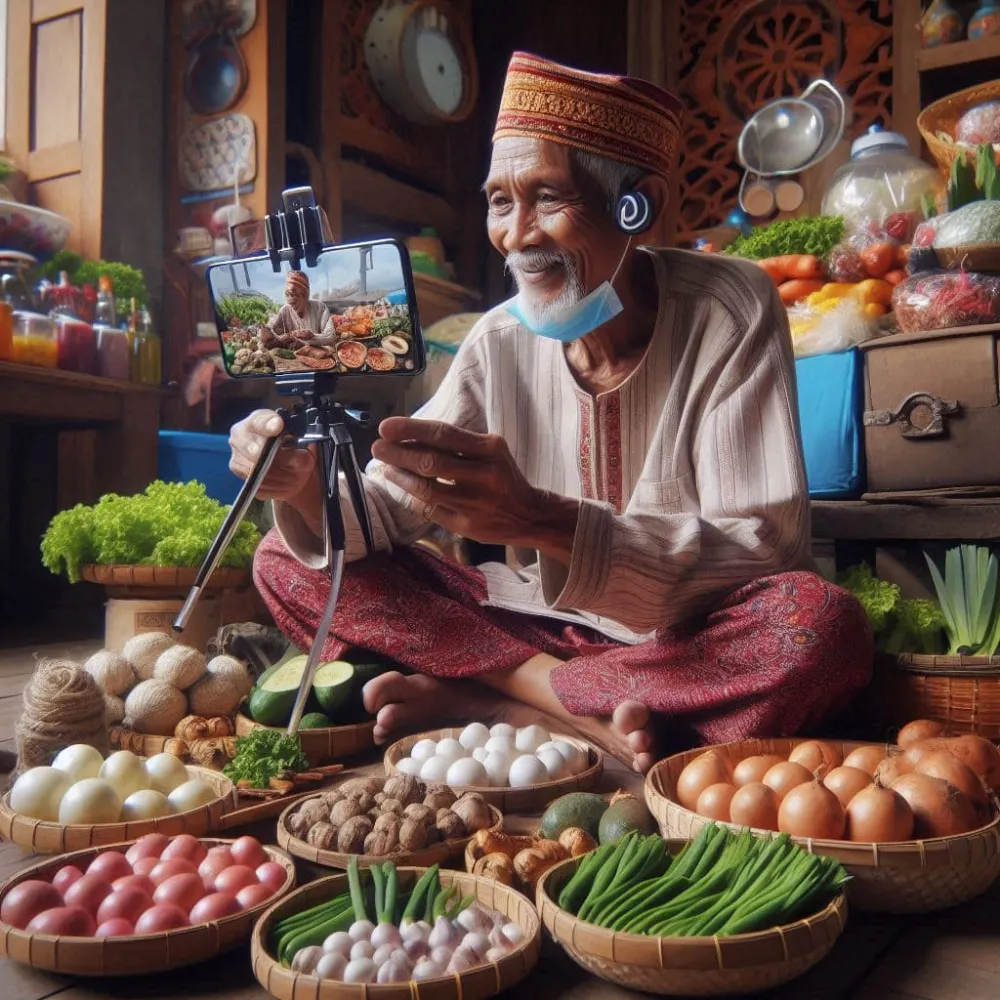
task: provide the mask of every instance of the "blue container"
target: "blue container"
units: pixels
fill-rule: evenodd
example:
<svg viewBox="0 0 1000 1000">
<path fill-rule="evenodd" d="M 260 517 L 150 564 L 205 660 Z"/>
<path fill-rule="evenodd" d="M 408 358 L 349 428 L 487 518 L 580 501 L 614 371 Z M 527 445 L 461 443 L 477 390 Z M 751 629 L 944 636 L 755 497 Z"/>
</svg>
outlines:
<svg viewBox="0 0 1000 1000">
<path fill-rule="evenodd" d="M 160 479 L 169 482 L 185 482 L 196 480 L 204 484 L 208 495 L 223 504 L 231 504 L 235 499 L 242 484 L 241 480 L 229 470 L 230 449 L 226 435 L 161 430 L 159 434 L 158 457 L 158 474 Z"/>
<path fill-rule="evenodd" d="M 856 347 L 847 351 L 798 359 L 795 363 L 799 404 L 801 435 L 810 497 L 816 499 L 844 499 L 858 497 L 865 489 L 863 429 L 863 356 Z"/>
</svg>

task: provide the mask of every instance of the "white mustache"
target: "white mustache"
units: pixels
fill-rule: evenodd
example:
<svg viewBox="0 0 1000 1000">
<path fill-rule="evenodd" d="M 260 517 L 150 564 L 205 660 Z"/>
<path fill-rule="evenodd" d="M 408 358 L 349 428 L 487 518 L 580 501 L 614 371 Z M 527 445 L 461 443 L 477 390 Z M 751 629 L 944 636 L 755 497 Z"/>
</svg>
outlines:
<svg viewBox="0 0 1000 1000">
<path fill-rule="evenodd" d="M 569 271 L 572 265 L 567 256 L 558 252 L 536 251 L 519 251 L 515 250 L 509 252 L 505 260 L 505 270 L 523 273 L 528 273 L 541 271 L 556 265 L 561 265 Z"/>
</svg>

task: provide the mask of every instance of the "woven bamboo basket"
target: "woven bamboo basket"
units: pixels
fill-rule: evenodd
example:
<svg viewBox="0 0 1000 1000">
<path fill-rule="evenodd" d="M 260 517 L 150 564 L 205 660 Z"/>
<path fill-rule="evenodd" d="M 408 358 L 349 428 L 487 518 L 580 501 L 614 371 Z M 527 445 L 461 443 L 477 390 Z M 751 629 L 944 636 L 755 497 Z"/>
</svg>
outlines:
<svg viewBox="0 0 1000 1000">
<path fill-rule="evenodd" d="M 770 990 L 799 977 L 829 953 L 842 932 L 847 918 L 847 903 L 842 892 L 820 912 L 802 920 L 765 931 L 720 938 L 660 938 L 643 935 L 618 933 L 582 921 L 556 904 L 559 892 L 583 859 L 575 858 L 557 864 L 543 875 L 537 887 L 536 905 L 545 928 L 578 965 L 599 978 L 636 990 L 670 996 L 721 996 Z M 670 845 L 679 849 L 683 842 Z"/>
<path fill-rule="evenodd" d="M 502 913 L 524 931 L 523 942 L 500 961 L 461 974 L 418 982 L 382 985 L 350 984 L 303 975 L 282 966 L 268 952 L 270 929 L 276 921 L 347 891 L 347 874 L 339 874 L 315 881 L 293 892 L 267 910 L 254 929 L 251 944 L 251 959 L 256 980 L 277 1000 L 442 1000 L 485 1000 L 514 986 L 531 972 L 539 958 L 541 925 L 534 908 L 523 895 L 497 882 L 449 870 L 440 870 L 439 875 L 442 887 L 457 883 L 462 895 L 474 895 L 481 905 Z M 423 872 L 422 868 L 398 868 L 400 891 L 409 891 Z"/>
<path fill-rule="evenodd" d="M 956 123 L 968 109 L 976 105 L 1000 97 L 1000 80 L 994 80 L 959 91 L 931 103 L 921 111 L 917 118 L 917 126 L 931 154 L 943 174 L 949 175 L 954 161 L 961 152 L 970 151 L 974 157 L 976 150 L 953 142 Z M 1000 154 L 994 154 L 1000 166 Z M 952 141 L 942 138 L 940 134 L 950 137 Z"/>
<path fill-rule="evenodd" d="M 501 810 L 505 814 L 541 812 L 555 798 L 574 791 L 591 791 L 598 785 L 603 769 L 603 753 L 595 746 L 579 738 L 552 733 L 552 740 L 565 740 L 582 749 L 588 754 L 588 766 L 581 772 L 573 776 L 521 788 L 503 787 L 454 787 L 456 792 L 474 792 L 480 794 L 485 801 Z M 435 739 L 458 738 L 462 730 L 448 728 L 407 737 L 396 742 L 387 749 L 384 758 L 384 767 L 387 774 L 399 773 L 395 765 L 409 754 L 410 749 L 421 739 Z"/>
<path fill-rule="evenodd" d="M 301 729 L 297 732 L 304 752 L 310 764 L 314 766 L 337 761 L 361 754 L 375 747 L 374 737 L 375 719 L 365 722 L 343 726 L 315 729 Z M 256 728 L 276 728 L 263 726 L 239 712 L 236 717 L 236 736 L 246 736 Z"/>
<path fill-rule="evenodd" d="M 246 942 L 258 916 L 276 901 L 274 895 L 268 900 L 247 910 L 216 921 L 156 934 L 101 939 L 69 937 L 31 933 L 0 923 L 0 955 L 19 963 L 56 973 L 83 976 L 128 976 L 157 974 L 201 962 Z M 61 866 L 74 864 L 83 869 L 102 848 L 95 847 L 50 859 L 17 873 L 0 885 L 0 902 L 15 885 L 32 878 L 50 879 Z M 284 897 L 295 885 L 295 865 L 283 851 L 264 845 L 269 860 L 280 863 L 286 870 L 285 883 L 276 895 Z M 206 838 L 201 841 L 207 846 L 228 845 L 235 841 Z M 134 842 L 112 845 L 123 853 Z"/>
<path fill-rule="evenodd" d="M 304 803 L 301 799 L 283 811 L 277 823 L 277 838 L 279 845 L 293 855 L 321 866 L 345 870 L 354 857 L 362 867 L 391 861 L 397 866 L 409 866 L 428 867 L 436 863 L 440 864 L 459 856 L 472 840 L 471 836 L 440 842 L 417 851 L 407 852 L 400 850 L 385 856 L 362 854 L 355 855 L 317 848 L 290 833 L 286 824 L 288 817 Z M 496 807 L 490 806 L 494 821 L 490 827 L 495 833 L 503 830 L 503 816 Z"/>
<path fill-rule="evenodd" d="M 184 833 L 200 836 L 221 826 L 224 814 L 236 808 L 237 798 L 233 783 L 218 771 L 187 765 L 189 777 L 201 779 L 216 789 L 219 798 L 199 808 L 151 820 L 91 825 L 67 825 L 34 819 L 12 811 L 8 792 L 0 800 L 0 839 L 8 840 L 37 854 L 53 854 L 111 845 L 138 838 L 154 831 L 169 836 Z"/>
<path fill-rule="evenodd" d="M 851 906 L 863 911 L 904 914 L 937 911 L 969 900 L 984 893 L 1000 874 L 1000 815 L 995 815 L 989 824 L 970 833 L 948 837 L 883 844 L 791 838 L 807 851 L 829 856 L 840 862 L 852 877 L 846 889 Z M 645 781 L 645 798 L 665 838 L 693 839 L 710 821 L 676 803 L 676 782 L 685 765 L 709 748 L 703 748 L 671 756 L 653 766 Z M 786 756 L 800 740 L 792 739 L 742 741 L 712 748 L 726 754 L 734 764 L 748 756 L 769 753 Z M 846 754 L 861 744 L 827 741 Z M 760 838 L 777 836 L 772 831 L 752 830 Z M 742 828 L 732 824 L 721 824 L 737 831 Z"/>
<path fill-rule="evenodd" d="M 198 567 L 169 567 L 138 565 L 106 565 L 88 564 L 81 567 L 80 575 L 83 580 L 117 590 L 141 590 L 145 595 L 150 589 L 184 594 L 193 585 L 198 571 Z M 248 570 L 219 566 L 204 585 L 203 589 L 218 591 L 226 589 L 236 589 L 250 584 L 251 576 Z"/>
<path fill-rule="evenodd" d="M 899 727 L 914 719 L 928 719 L 940 722 L 955 736 L 970 733 L 992 740 L 1000 740 L 1000 656 L 984 657 L 941 656 L 904 654 L 877 671 L 872 690 L 874 701 L 872 709 L 879 723 L 889 727 Z"/>
</svg>

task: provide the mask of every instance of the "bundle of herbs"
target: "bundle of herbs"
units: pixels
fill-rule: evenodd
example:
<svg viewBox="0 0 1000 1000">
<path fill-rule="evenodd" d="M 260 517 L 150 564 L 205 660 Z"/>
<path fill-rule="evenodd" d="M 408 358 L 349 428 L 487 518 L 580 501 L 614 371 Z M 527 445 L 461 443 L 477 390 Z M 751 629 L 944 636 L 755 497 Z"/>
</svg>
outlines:
<svg viewBox="0 0 1000 1000">
<path fill-rule="evenodd" d="M 1000 568 L 996 555 L 987 547 L 968 544 L 963 544 L 948 550 L 945 555 L 944 575 L 929 555 L 925 555 L 944 618 L 946 633 L 949 641 L 948 654 L 992 656 L 1000 649 L 1000 591 L 998 587 L 998 572 Z"/>
</svg>

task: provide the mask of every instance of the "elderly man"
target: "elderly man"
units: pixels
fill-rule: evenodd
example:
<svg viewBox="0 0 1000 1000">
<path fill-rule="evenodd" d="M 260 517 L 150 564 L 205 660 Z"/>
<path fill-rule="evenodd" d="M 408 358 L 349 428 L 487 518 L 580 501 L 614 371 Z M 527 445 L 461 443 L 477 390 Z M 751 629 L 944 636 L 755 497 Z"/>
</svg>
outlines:
<svg viewBox="0 0 1000 1000">
<path fill-rule="evenodd" d="M 517 282 L 517 297 L 487 313 L 464 341 L 443 385 L 417 417 L 384 420 L 365 480 L 380 553 L 366 560 L 356 525 L 352 524 L 343 594 L 326 657 L 360 646 L 389 656 L 415 673 L 385 673 L 364 690 L 381 741 L 394 730 L 424 728 L 441 717 L 483 718 L 499 710 L 538 720 L 539 712 L 594 739 L 642 771 L 652 764 L 660 735 L 710 741 L 785 735 L 812 728 L 867 684 L 874 654 L 864 611 L 849 595 L 808 571 L 809 511 L 798 433 L 793 369 L 786 315 L 764 271 L 735 259 L 636 245 L 636 238 L 664 211 L 679 124 L 677 100 L 643 81 L 584 73 L 519 52 L 511 61 L 496 129 L 486 190 L 488 235 Z M 267 480 L 278 529 L 260 546 L 255 580 L 281 628 L 297 645 L 309 646 L 327 591 L 320 540 L 321 511 L 314 458 L 292 449 Z M 411 546 L 433 524 L 477 541 L 510 546 L 523 569 L 497 564 L 463 568 Z M 232 431 L 232 470 L 247 475 L 264 438 L 282 432 L 278 416 L 258 411 Z"/>
<path fill-rule="evenodd" d="M 290 270 L 286 276 L 285 293 L 286 305 L 281 308 L 268 324 L 276 339 L 289 337 L 293 331 L 309 330 L 313 333 L 313 342 L 331 342 L 336 340 L 336 334 L 330 313 L 325 304 L 318 300 L 310 299 L 310 281 L 303 271 Z"/>
</svg>

